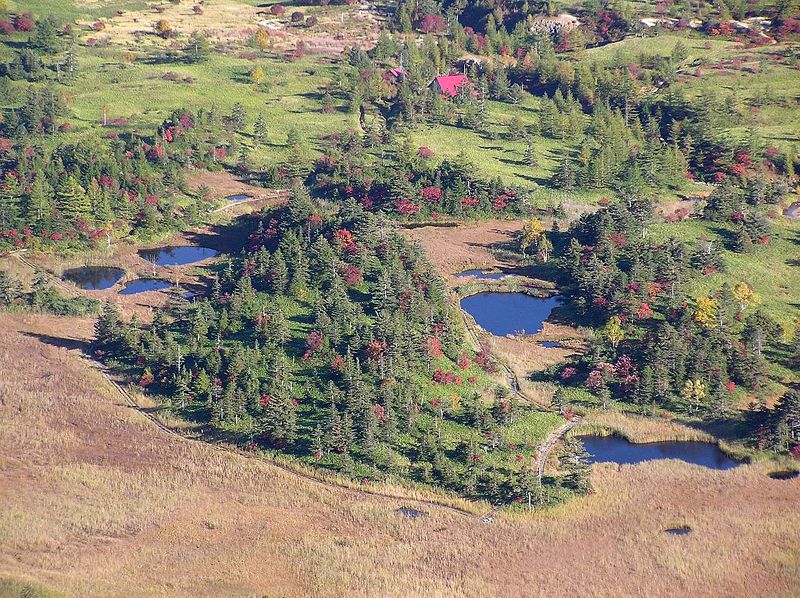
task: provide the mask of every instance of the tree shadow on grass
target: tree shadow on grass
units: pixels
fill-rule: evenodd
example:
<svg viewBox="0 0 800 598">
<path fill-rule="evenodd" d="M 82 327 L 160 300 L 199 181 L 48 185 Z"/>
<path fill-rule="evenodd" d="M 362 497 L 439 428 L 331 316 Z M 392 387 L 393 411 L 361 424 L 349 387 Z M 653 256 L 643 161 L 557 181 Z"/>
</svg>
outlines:
<svg viewBox="0 0 800 598">
<path fill-rule="evenodd" d="M 28 332 L 23 332 L 23 335 L 34 338 L 45 344 L 69 350 L 77 350 L 88 355 L 90 350 L 90 342 L 86 340 L 67 337 L 54 336 L 40 333 Z"/>
<path fill-rule="evenodd" d="M 729 251 L 734 251 L 735 243 L 735 235 L 733 231 L 722 226 L 714 226 L 710 229 L 718 236 L 722 243 L 724 248 Z"/>
</svg>

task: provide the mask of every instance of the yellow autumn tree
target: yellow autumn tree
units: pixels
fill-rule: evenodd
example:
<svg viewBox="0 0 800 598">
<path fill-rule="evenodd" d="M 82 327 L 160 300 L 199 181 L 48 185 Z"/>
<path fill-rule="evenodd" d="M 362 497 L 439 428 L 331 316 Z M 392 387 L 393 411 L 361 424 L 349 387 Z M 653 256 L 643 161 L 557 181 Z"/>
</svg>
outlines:
<svg viewBox="0 0 800 598">
<path fill-rule="evenodd" d="M 154 30 L 157 35 L 161 37 L 166 38 L 171 36 L 173 32 L 172 26 L 169 21 L 165 19 L 161 19 L 156 22 L 154 26 Z"/>
<path fill-rule="evenodd" d="M 696 411 L 699 408 L 706 396 L 706 386 L 701 380 L 696 379 L 694 380 L 687 380 L 681 391 L 682 398 L 691 404 Z"/>
<path fill-rule="evenodd" d="M 533 218 L 524 225 L 520 242 L 520 248 L 523 253 L 526 253 L 528 249 L 535 246 L 540 237 L 544 235 L 544 227 L 541 221 L 537 218 Z"/>
<path fill-rule="evenodd" d="M 716 324 L 717 306 L 717 301 L 711 297 L 701 296 L 696 298 L 695 303 L 696 307 L 693 316 L 694 321 L 704 327 L 710 329 L 714 328 Z"/>
<path fill-rule="evenodd" d="M 259 85 L 263 84 L 266 78 L 266 74 L 264 68 L 257 65 L 251 69 L 250 74 L 250 81 L 255 85 Z"/>
<path fill-rule="evenodd" d="M 751 285 L 745 282 L 741 282 L 735 286 L 732 292 L 734 297 L 740 305 L 740 310 L 744 312 L 747 308 L 759 303 L 760 299 L 753 289 Z"/>
<path fill-rule="evenodd" d="M 270 39 L 267 30 L 263 28 L 259 28 L 256 32 L 253 39 L 257 47 L 263 51 L 269 47 L 270 43 Z"/>
<path fill-rule="evenodd" d="M 603 336 L 609 341 L 615 350 L 619 344 L 625 337 L 625 332 L 622 326 L 621 319 L 617 316 L 612 316 L 608 321 L 602 331 Z"/>
</svg>

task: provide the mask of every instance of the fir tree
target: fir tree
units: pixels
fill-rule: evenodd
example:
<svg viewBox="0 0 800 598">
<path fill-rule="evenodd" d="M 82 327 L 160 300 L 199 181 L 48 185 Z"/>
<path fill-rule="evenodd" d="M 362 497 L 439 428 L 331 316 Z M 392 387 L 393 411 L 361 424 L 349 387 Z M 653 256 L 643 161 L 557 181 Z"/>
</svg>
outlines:
<svg viewBox="0 0 800 598">
<path fill-rule="evenodd" d="M 267 143 L 268 139 L 267 135 L 268 133 L 266 120 L 265 119 L 263 113 L 259 113 L 254 125 L 253 134 L 254 140 L 257 145 L 263 145 Z"/>
<path fill-rule="evenodd" d="M 576 438 L 567 438 L 564 443 L 563 451 L 560 460 L 561 467 L 566 473 L 564 480 L 566 486 L 579 493 L 585 493 L 591 488 L 590 481 L 590 476 L 589 455 L 586 451 L 582 443 Z"/>
<path fill-rule="evenodd" d="M 58 208 L 61 215 L 67 222 L 73 223 L 77 220 L 85 217 L 91 213 L 91 204 L 84 190 L 80 185 L 75 177 L 71 175 L 61 179 L 56 192 L 56 196 Z"/>
</svg>

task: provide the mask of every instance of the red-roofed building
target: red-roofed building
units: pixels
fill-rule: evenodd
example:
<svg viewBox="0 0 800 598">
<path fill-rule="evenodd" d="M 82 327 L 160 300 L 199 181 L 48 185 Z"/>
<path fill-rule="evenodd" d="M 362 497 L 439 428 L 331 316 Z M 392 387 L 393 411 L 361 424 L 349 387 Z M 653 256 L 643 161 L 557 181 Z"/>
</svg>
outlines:
<svg viewBox="0 0 800 598">
<path fill-rule="evenodd" d="M 397 67 L 384 71 L 383 75 L 383 79 L 388 82 L 402 81 L 405 75 L 405 70 L 401 67 Z"/>
<path fill-rule="evenodd" d="M 443 95 L 453 98 L 457 96 L 459 92 L 459 89 L 465 86 L 471 87 L 471 82 L 464 74 L 455 74 L 454 75 L 438 76 L 432 81 L 431 85 L 434 91 Z"/>
</svg>

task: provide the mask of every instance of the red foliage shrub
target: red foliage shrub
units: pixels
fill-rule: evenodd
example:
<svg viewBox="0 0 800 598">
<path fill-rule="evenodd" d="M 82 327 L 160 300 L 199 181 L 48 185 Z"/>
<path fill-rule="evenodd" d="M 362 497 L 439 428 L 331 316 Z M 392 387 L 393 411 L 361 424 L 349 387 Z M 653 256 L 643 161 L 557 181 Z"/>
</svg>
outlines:
<svg viewBox="0 0 800 598">
<path fill-rule="evenodd" d="M 386 342 L 382 340 L 373 340 L 368 343 L 366 349 L 366 353 L 367 357 L 373 360 L 378 360 L 383 353 L 385 352 L 386 348 Z"/>
<path fill-rule="evenodd" d="M 417 214 L 420 210 L 420 206 L 411 201 L 407 199 L 403 198 L 404 199 L 399 199 L 394 202 L 395 209 L 398 213 L 403 215 L 410 216 Z"/>
<path fill-rule="evenodd" d="M 346 229 L 337 229 L 333 234 L 333 239 L 341 250 L 351 254 L 356 252 L 357 248 L 356 242 L 351 232 Z"/>
<path fill-rule="evenodd" d="M 441 344 L 438 338 L 432 335 L 423 342 L 423 348 L 429 356 L 435 358 L 439 358 L 443 356 L 443 352 L 441 348 Z"/>
<path fill-rule="evenodd" d="M 21 15 L 15 17 L 14 25 L 16 30 L 22 32 L 31 32 L 34 28 L 34 21 L 30 11 Z"/>
<path fill-rule="evenodd" d="M 439 15 L 428 13 L 419 21 L 419 28 L 425 33 L 440 33 L 445 27 L 445 20 Z"/>
<path fill-rule="evenodd" d="M 150 386 L 154 381 L 154 377 L 152 373 L 147 368 L 141 376 L 139 382 L 138 381 L 139 386 L 144 387 Z"/>
<path fill-rule="evenodd" d="M 418 156 L 424 159 L 430 159 L 434 157 L 434 153 L 431 149 L 426 146 L 421 146 L 418 150 Z"/>
<path fill-rule="evenodd" d="M 323 344 L 323 338 L 322 334 L 318 331 L 313 331 L 306 337 L 306 350 L 303 356 L 303 360 L 309 360 L 313 353 L 321 348 Z"/>
<path fill-rule="evenodd" d="M 426 202 L 431 203 L 437 203 L 441 200 L 442 193 L 441 189 L 437 187 L 426 187 L 422 189 L 422 197 Z"/>
<path fill-rule="evenodd" d="M 506 194 L 500 194 L 493 202 L 493 209 L 499 211 L 506 209 L 509 205 L 510 196 Z"/>
<path fill-rule="evenodd" d="M 363 279 L 363 275 L 361 271 L 356 265 L 349 264 L 340 269 L 340 274 L 348 286 L 354 286 L 360 284 Z"/>
<path fill-rule="evenodd" d="M 653 317 L 654 313 L 653 311 L 647 303 L 641 303 L 640 307 L 637 313 L 637 317 L 640 319 L 648 319 Z"/>
</svg>

